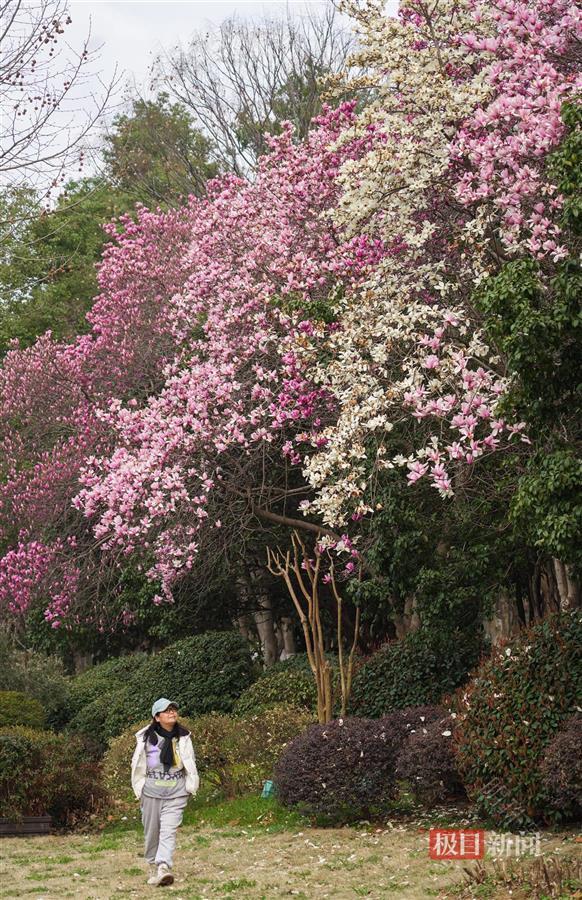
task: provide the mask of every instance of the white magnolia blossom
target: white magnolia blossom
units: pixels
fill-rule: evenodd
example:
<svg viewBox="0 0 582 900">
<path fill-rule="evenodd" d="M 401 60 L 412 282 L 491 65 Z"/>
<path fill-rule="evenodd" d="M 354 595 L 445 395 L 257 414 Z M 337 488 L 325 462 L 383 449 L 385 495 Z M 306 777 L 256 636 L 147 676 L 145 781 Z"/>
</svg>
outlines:
<svg viewBox="0 0 582 900">
<path fill-rule="evenodd" d="M 357 61 L 371 74 L 366 81 L 375 90 L 375 99 L 364 110 L 346 139 L 369 136 L 371 129 L 379 136 L 374 148 L 360 158 L 344 164 L 340 177 L 344 191 L 333 217 L 349 236 L 366 233 L 392 247 L 358 292 L 337 301 L 336 308 L 341 327 L 327 337 L 324 363 L 316 349 L 300 348 L 316 382 L 326 386 L 338 404 L 338 419 L 322 433 L 327 442 L 305 460 L 305 474 L 317 494 L 310 508 L 331 525 L 344 525 L 350 514 L 371 512 L 374 508 L 373 485 L 376 472 L 403 464 L 413 468 L 416 460 L 433 459 L 434 486 L 444 495 L 453 492 L 447 475 L 441 476 L 438 461 L 445 451 L 437 416 L 436 455 L 432 444 L 411 445 L 410 454 L 385 455 L 384 441 L 391 431 L 415 424 L 413 397 L 448 405 L 447 396 L 455 396 L 457 404 L 468 388 L 461 383 L 467 368 L 488 372 L 479 389 L 488 396 L 491 409 L 506 386 L 466 304 L 471 288 L 488 273 L 483 237 L 490 223 L 485 208 L 472 215 L 459 208 L 457 218 L 449 211 L 454 202 L 454 186 L 450 172 L 452 139 L 460 122 L 486 100 L 489 88 L 482 70 L 471 71 L 471 54 L 454 40 L 459 33 L 475 29 L 473 3 L 436 0 L 430 22 L 406 22 L 407 1 L 401 4 L 401 20 L 386 17 L 381 3 L 347 3 L 345 9 L 358 21 L 362 48 Z M 455 256 L 434 252 L 430 246 L 435 241 L 445 242 Z M 438 208 L 449 204 L 446 220 L 441 222 Z M 483 19 L 478 27 L 486 34 L 491 25 Z M 451 70 L 463 72 L 461 80 L 450 77 Z M 432 339 L 438 354 L 425 344 Z"/>
</svg>

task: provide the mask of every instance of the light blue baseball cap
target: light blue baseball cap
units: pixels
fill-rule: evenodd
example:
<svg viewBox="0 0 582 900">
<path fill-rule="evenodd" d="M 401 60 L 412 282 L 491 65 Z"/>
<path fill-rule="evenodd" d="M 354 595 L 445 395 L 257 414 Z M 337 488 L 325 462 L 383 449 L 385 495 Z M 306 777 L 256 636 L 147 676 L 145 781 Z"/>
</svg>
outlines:
<svg viewBox="0 0 582 900">
<path fill-rule="evenodd" d="M 160 698 L 156 700 L 152 706 L 152 717 L 154 717 L 158 714 L 167 710 L 171 706 L 178 708 L 178 704 L 166 698 Z"/>
</svg>

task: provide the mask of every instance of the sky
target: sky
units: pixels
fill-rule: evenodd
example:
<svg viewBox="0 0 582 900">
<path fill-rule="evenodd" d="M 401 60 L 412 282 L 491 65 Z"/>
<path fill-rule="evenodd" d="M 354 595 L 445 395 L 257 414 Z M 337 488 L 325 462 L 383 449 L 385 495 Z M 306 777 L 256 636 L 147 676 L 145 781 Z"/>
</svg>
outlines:
<svg viewBox="0 0 582 900">
<path fill-rule="evenodd" d="M 59 80 L 76 59 L 87 41 L 91 55 L 73 89 L 59 107 L 45 133 L 45 147 L 58 154 L 60 146 L 85 147 L 85 160 L 81 168 L 75 157 L 65 166 L 66 178 L 98 173 L 101 167 L 100 154 L 104 133 L 108 132 L 116 114 L 127 109 L 131 96 L 148 96 L 149 70 L 156 56 L 181 44 L 186 46 L 193 34 L 219 24 L 231 16 L 257 21 L 269 17 L 285 16 L 287 12 L 293 17 L 321 11 L 332 4 L 332 0 L 67 0 L 72 22 L 64 31 L 53 66 L 56 89 L 61 85 Z M 53 171 L 35 163 L 21 169 L 29 183 L 43 186 L 53 179 Z M 100 101 L 107 95 L 107 89 L 115 80 L 116 86 L 105 107 L 105 115 L 99 115 Z M 388 14 L 396 13 L 398 0 L 385 0 Z M 350 25 L 349 17 L 342 16 L 348 29 Z M 87 127 L 90 133 L 77 141 Z"/>
<path fill-rule="evenodd" d="M 95 48 L 101 45 L 98 62 L 94 66 L 105 82 L 111 81 L 117 65 L 119 74 L 123 73 L 121 85 L 135 81 L 140 88 L 145 87 L 149 67 L 154 57 L 163 49 L 169 49 L 179 43 L 186 43 L 193 32 L 204 29 L 209 24 L 218 24 L 235 13 L 239 18 L 260 19 L 266 16 L 284 15 L 288 8 L 293 16 L 300 16 L 308 7 L 313 10 L 324 7 L 332 0 L 217 0 L 207 0 L 70 0 L 72 23 L 66 33 L 69 44 L 79 47 L 90 33 L 90 47 Z"/>
</svg>

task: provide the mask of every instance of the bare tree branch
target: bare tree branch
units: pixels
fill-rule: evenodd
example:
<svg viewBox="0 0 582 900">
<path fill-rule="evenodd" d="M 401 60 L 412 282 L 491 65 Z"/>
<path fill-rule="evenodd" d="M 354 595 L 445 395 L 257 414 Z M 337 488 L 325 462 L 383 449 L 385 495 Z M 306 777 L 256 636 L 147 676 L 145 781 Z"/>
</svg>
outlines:
<svg viewBox="0 0 582 900">
<path fill-rule="evenodd" d="M 321 96 L 328 76 L 343 69 L 353 47 L 352 34 L 341 27 L 336 9 L 329 3 L 322 12 L 309 11 L 302 17 L 292 16 L 288 11 L 285 17 L 266 19 L 258 23 L 248 23 L 231 16 L 221 26 L 204 34 L 196 34 L 186 48 L 179 47 L 158 57 L 153 68 L 153 87 L 162 86 L 189 110 L 194 120 L 213 142 L 220 162 L 241 176 L 254 169 L 257 159 L 267 148 L 265 133 L 276 133 L 278 124 L 284 119 L 292 121 L 300 138 L 306 134 L 311 121 L 321 110 Z"/>
<path fill-rule="evenodd" d="M 79 50 L 70 47 L 63 36 L 71 21 L 67 0 L 0 0 L 0 105 L 2 109 L 0 120 L 0 176 L 5 186 L 14 190 L 35 182 L 44 200 L 71 174 L 73 165 L 77 170 L 83 166 L 86 139 L 103 114 L 116 84 L 116 77 L 107 85 L 103 85 L 102 95 L 82 94 L 89 80 L 91 65 L 98 51 L 89 51 L 90 33 Z M 79 115 L 80 104 L 84 112 Z"/>
</svg>

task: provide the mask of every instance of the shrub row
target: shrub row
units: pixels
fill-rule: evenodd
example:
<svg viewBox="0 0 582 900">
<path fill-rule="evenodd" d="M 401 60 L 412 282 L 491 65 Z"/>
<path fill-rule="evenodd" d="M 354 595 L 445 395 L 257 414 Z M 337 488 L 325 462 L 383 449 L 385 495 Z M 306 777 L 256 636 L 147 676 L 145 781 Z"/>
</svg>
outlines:
<svg viewBox="0 0 582 900">
<path fill-rule="evenodd" d="M 0 692 L 15 691 L 22 693 L 38 701 L 45 712 L 47 725 L 51 728 L 58 729 L 70 718 L 70 701 L 71 687 L 60 659 L 30 650 L 16 650 L 8 635 L 0 632 Z"/>
<path fill-rule="evenodd" d="M 120 734 L 134 722 L 147 717 L 153 700 L 160 696 L 168 697 L 177 703 L 182 714 L 191 717 L 214 712 L 229 713 L 238 697 L 254 678 L 253 663 L 248 643 L 236 632 L 208 632 L 203 634 L 181 640 L 152 656 L 138 654 L 109 661 L 94 667 L 74 680 L 73 691 L 75 714 L 68 726 L 71 731 L 88 735 L 103 751 L 111 738 Z"/>
<path fill-rule="evenodd" d="M 18 691 L 0 691 L 0 727 L 25 726 L 35 729 L 43 729 L 46 724 L 46 716 L 45 711 L 39 701 Z"/>
<path fill-rule="evenodd" d="M 368 718 L 378 718 L 394 710 L 427 704 L 440 703 L 445 695 L 449 694 L 465 682 L 469 673 L 477 664 L 485 649 L 480 635 L 457 631 L 445 632 L 421 627 L 404 638 L 388 644 L 372 656 L 359 670 L 354 677 L 350 706 L 351 713 L 356 716 Z"/>
<path fill-rule="evenodd" d="M 523 632 L 511 647 L 500 648 L 484 662 L 468 686 L 457 693 L 454 713 L 432 706 L 393 712 L 378 719 L 351 718 L 312 727 L 288 745 L 276 768 L 276 783 L 282 802 L 330 821 L 348 821 L 385 813 L 394 798 L 398 779 L 406 780 L 419 800 L 429 805 L 467 792 L 480 811 L 500 825 L 516 829 L 539 822 L 579 816 L 582 810 L 582 763 L 579 752 L 582 727 L 582 716 L 574 713 L 582 701 L 582 672 L 578 661 L 582 640 L 582 618 L 578 612 L 548 619 Z"/>
<path fill-rule="evenodd" d="M 314 719 L 308 711 L 287 706 L 274 706 L 254 715 L 237 718 L 219 714 L 212 714 L 193 719 L 181 718 L 181 723 L 191 731 L 199 771 L 203 780 L 211 783 L 223 794 L 230 797 L 260 789 L 264 780 L 271 778 L 273 768 L 288 741 L 300 734 Z M 135 746 L 135 731 L 147 724 L 147 719 L 112 740 L 103 760 L 103 768 L 106 787 L 113 796 L 124 797 L 129 793 L 129 774 L 131 757 Z"/>
<path fill-rule="evenodd" d="M 105 793 L 102 787 L 98 764 L 89 756 L 82 740 L 49 732 L 20 727 L 0 728 L 0 807 L 3 816 L 17 820 L 26 815 L 52 815 L 54 823 L 61 826 L 70 826 L 98 810 L 105 800 Z"/>
<path fill-rule="evenodd" d="M 317 710 L 317 696 L 314 678 L 311 671 L 299 668 L 277 668 L 273 667 L 243 692 L 234 705 L 234 714 L 241 715 L 259 712 L 264 709 L 281 704 L 286 704 L 312 711 Z"/>
<path fill-rule="evenodd" d="M 457 718 L 456 747 L 459 768 L 470 797 L 484 814 L 501 824 L 517 829 L 548 818 L 556 818 L 558 811 L 552 803 L 552 795 L 559 792 L 557 780 L 551 787 L 544 775 L 544 757 L 552 741 L 565 726 L 566 722 L 582 705 L 582 668 L 580 664 L 580 648 L 582 644 L 582 614 L 576 612 L 551 617 L 522 632 L 512 645 L 497 649 L 489 660 L 485 661 L 467 687 L 458 694 L 456 705 Z M 568 757 L 568 739 L 564 738 L 552 752 Z M 576 757 L 570 753 L 570 770 L 574 771 Z"/>
<path fill-rule="evenodd" d="M 452 717 L 441 707 L 417 707 L 392 713 L 380 719 L 366 719 L 355 717 L 337 720 L 325 725 L 314 725 L 287 746 L 275 769 L 275 782 L 280 799 L 286 805 L 298 807 L 303 813 L 316 816 L 327 823 L 340 823 L 375 818 L 385 815 L 399 792 L 398 780 L 407 779 L 417 799 L 431 805 L 436 801 L 464 795 L 454 760 L 452 737 Z"/>
</svg>

